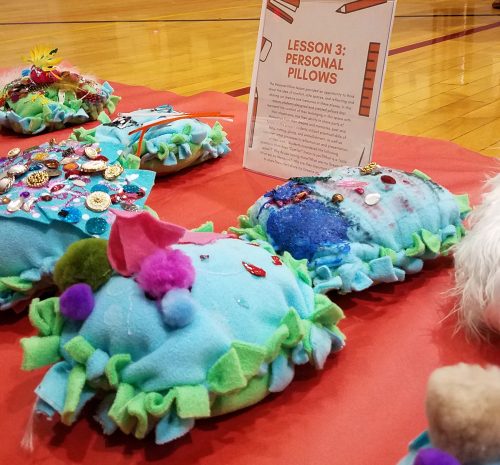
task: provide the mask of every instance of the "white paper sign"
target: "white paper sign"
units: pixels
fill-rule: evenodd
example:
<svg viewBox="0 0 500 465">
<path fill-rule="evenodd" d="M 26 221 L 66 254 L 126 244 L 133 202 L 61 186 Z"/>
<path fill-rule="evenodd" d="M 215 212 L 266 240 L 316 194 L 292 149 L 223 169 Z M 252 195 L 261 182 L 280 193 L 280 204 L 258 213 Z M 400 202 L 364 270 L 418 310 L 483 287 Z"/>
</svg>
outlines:
<svg viewBox="0 0 500 465">
<path fill-rule="evenodd" d="M 376 119 L 395 7 L 395 0 L 268 0 L 263 5 L 250 97 L 245 149 L 244 168 L 282 178 L 315 174 L 337 166 L 366 164 L 371 158 Z"/>
</svg>

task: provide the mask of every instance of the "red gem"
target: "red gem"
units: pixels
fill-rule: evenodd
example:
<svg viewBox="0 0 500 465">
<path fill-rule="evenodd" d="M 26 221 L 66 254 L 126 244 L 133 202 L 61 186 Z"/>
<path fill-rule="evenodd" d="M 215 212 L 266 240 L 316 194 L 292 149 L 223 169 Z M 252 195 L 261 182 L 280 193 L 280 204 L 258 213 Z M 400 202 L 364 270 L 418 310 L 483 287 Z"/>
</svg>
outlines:
<svg viewBox="0 0 500 465">
<path fill-rule="evenodd" d="M 247 271 L 251 274 L 255 276 L 261 277 L 265 277 L 266 275 L 266 271 L 254 265 L 242 261 L 242 264 Z"/>
<path fill-rule="evenodd" d="M 120 202 L 121 200 L 119 195 L 117 194 L 112 194 L 110 197 L 113 204 L 116 204 Z"/>
<path fill-rule="evenodd" d="M 145 196 L 145 191 L 141 189 L 142 190 L 139 190 L 136 194 L 138 198 L 141 198 Z"/>
<path fill-rule="evenodd" d="M 396 184 L 396 180 L 391 176 L 387 175 L 382 175 L 381 178 L 380 178 L 383 183 L 388 184 Z"/>
<path fill-rule="evenodd" d="M 281 261 L 280 257 L 275 255 L 276 256 L 272 256 L 272 258 L 273 264 L 278 265 L 282 265 L 282 261 Z"/>
<path fill-rule="evenodd" d="M 66 171 L 65 176 L 66 179 L 70 178 L 72 176 L 77 176 L 77 177 L 82 173 L 78 170 L 69 170 L 71 171 Z M 73 177 L 72 179 L 74 179 Z"/>
<path fill-rule="evenodd" d="M 363 188 L 359 187 L 357 188 L 355 188 L 355 192 L 361 195 L 365 193 L 363 192 L 365 192 Z"/>
<path fill-rule="evenodd" d="M 107 162 L 108 160 L 108 158 L 102 155 L 100 155 L 96 157 L 92 160 L 101 160 Z"/>
<path fill-rule="evenodd" d="M 48 194 L 45 194 L 39 197 L 39 199 L 43 201 L 50 201 L 52 200 L 52 196 Z"/>
<path fill-rule="evenodd" d="M 56 192 L 64 188 L 66 186 L 63 184 L 59 184 L 55 185 L 50 188 L 50 192 Z"/>
</svg>

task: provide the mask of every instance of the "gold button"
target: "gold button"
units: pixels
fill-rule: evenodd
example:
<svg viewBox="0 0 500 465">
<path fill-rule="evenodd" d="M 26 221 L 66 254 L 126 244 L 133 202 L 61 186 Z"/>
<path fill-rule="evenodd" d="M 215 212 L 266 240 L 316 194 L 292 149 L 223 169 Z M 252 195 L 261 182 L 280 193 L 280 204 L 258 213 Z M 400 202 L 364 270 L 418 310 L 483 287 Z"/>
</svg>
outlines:
<svg viewBox="0 0 500 465">
<path fill-rule="evenodd" d="M 46 171 L 38 171 L 30 174 L 28 176 L 25 180 L 26 185 L 30 187 L 37 188 L 43 187 L 47 184 L 49 180 L 49 176 Z"/>
<path fill-rule="evenodd" d="M 335 203 L 339 203 L 343 201 L 344 199 L 343 195 L 339 193 L 337 193 L 332 196 L 332 202 Z"/>
<path fill-rule="evenodd" d="M 86 199 L 86 207 L 90 210 L 96 212 L 102 212 L 106 210 L 110 207 L 111 203 L 111 197 L 107 193 L 100 191 L 96 191 L 89 194 Z"/>
<path fill-rule="evenodd" d="M 106 169 L 103 176 L 107 180 L 113 180 L 120 176 L 123 172 L 124 171 L 123 167 L 119 164 L 114 164 L 116 165 L 108 166 Z"/>
</svg>

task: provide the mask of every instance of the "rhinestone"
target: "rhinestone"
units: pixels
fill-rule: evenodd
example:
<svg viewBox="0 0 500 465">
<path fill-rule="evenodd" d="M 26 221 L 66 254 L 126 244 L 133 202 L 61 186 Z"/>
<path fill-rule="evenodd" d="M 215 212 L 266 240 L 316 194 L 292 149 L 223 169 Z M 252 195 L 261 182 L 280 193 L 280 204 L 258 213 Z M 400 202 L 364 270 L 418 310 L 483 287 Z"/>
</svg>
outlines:
<svg viewBox="0 0 500 465">
<path fill-rule="evenodd" d="M 359 187 L 354 189 L 356 193 L 360 194 L 361 195 L 365 193 L 363 192 L 365 192 L 363 188 Z"/>
<path fill-rule="evenodd" d="M 381 197 L 379 193 L 370 193 L 365 196 L 364 200 L 366 204 L 371 206 L 375 205 L 380 201 Z"/>
<path fill-rule="evenodd" d="M 119 164 L 114 164 L 116 165 L 108 166 L 106 169 L 103 176 L 107 180 L 113 180 L 120 176 L 123 172 L 124 171 L 123 167 Z"/>
<path fill-rule="evenodd" d="M 39 197 L 40 200 L 45 201 L 45 202 L 50 201 L 52 200 L 52 196 L 49 194 L 44 194 Z"/>
<path fill-rule="evenodd" d="M 75 179 L 71 181 L 73 182 L 73 184 L 79 187 L 85 187 L 86 185 L 85 181 L 84 181 L 80 179 Z"/>
<path fill-rule="evenodd" d="M 15 177 L 7 176 L 0 179 L 0 194 L 3 194 L 7 192 L 13 185 L 15 181 Z"/>
<path fill-rule="evenodd" d="M 80 157 L 78 156 L 67 156 L 63 158 L 60 163 L 64 165 L 71 163 L 73 163 Z"/>
<path fill-rule="evenodd" d="M 266 272 L 265 270 L 261 268 L 243 261 L 242 260 L 242 264 L 245 269 L 251 274 L 258 277 L 264 277 L 266 276 Z"/>
<path fill-rule="evenodd" d="M 21 197 L 25 199 L 29 197 L 30 197 L 30 192 L 26 191 L 24 191 L 19 194 L 20 196 Z"/>
<path fill-rule="evenodd" d="M 139 186 L 138 186 L 134 184 L 128 184 L 130 185 L 126 185 L 123 187 L 123 191 L 127 193 L 136 193 L 140 190 Z"/>
<path fill-rule="evenodd" d="M 50 188 L 50 192 L 56 192 L 64 188 L 66 186 L 63 184 L 59 184 L 55 185 Z"/>
<path fill-rule="evenodd" d="M 109 193 L 110 190 L 109 187 L 103 184 L 96 184 L 91 188 L 91 192 L 101 191 L 102 192 Z"/>
<path fill-rule="evenodd" d="M 337 193 L 333 195 L 331 200 L 332 200 L 333 203 L 341 203 L 344 199 L 343 195 L 339 193 Z"/>
<path fill-rule="evenodd" d="M 47 175 L 52 178 L 53 177 L 57 177 L 61 175 L 62 175 L 62 171 L 55 169 L 50 169 L 46 171 Z"/>
<path fill-rule="evenodd" d="M 50 169 L 57 169 L 59 166 L 59 162 L 55 159 L 49 159 L 44 161 L 45 166 Z"/>
<path fill-rule="evenodd" d="M 39 152 L 35 154 L 31 157 L 33 159 L 31 160 L 41 161 L 46 160 L 49 156 L 49 154 L 45 152 Z"/>
<path fill-rule="evenodd" d="M 30 212 L 31 208 L 33 205 L 35 201 L 35 199 L 33 198 L 26 201 L 22 204 L 22 210 L 28 213 Z"/>
<path fill-rule="evenodd" d="M 381 178 L 380 178 L 383 183 L 388 184 L 396 184 L 396 180 L 391 176 L 387 175 L 382 175 Z"/>
<path fill-rule="evenodd" d="M 45 165 L 44 165 L 41 163 L 31 163 L 29 166 L 29 170 L 32 171 L 39 171 L 45 169 Z"/>
<path fill-rule="evenodd" d="M 66 172 L 77 170 L 80 168 L 78 164 L 73 161 L 65 164 L 64 163 L 63 170 Z"/>
<path fill-rule="evenodd" d="M 98 191 L 97 192 L 93 192 L 88 195 L 86 199 L 86 206 L 89 210 L 97 212 L 101 212 L 107 210 L 111 204 L 111 198 L 107 193 Z"/>
<path fill-rule="evenodd" d="M 140 210 L 138 206 L 134 204 L 126 202 L 122 202 L 121 205 L 122 209 L 132 212 L 136 212 Z"/>
<path fill-rule="evenodd" d="M 377 163 L 373 162 L 370 163 L 361 168 L 360 169 L 361 174 L 364 175 L 371 174 L 377 167 Z"/>
<path fill-rule="evenodd" d="M 11 199 L 9 197 L 5 196 L 1 198 L 0 201 L 1 204 L 5 205 L 9 203 L 10 203 Z"/>
</svg>

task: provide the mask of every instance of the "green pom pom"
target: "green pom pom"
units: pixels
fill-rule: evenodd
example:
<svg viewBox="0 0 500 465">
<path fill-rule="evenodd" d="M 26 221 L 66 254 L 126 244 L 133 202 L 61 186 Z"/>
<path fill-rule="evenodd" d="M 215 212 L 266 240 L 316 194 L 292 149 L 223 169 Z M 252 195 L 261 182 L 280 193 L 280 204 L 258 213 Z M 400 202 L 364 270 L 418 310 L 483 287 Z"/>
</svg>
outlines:
<svg viewBox="0 0 500 465">
<path fill-rule="evenodd" d="M 80 283 L 87 283 L 95 291 L 109 280 L 113 272 L 107 257 L 107 241 L 102 239 L 94 238 L 89 238 L 78 241 L 69 246 L 66 252 L 56 264 L 53 275 L 54 281 L 60 290 L 63 291 L 73 284 Z"/>
</svg>

